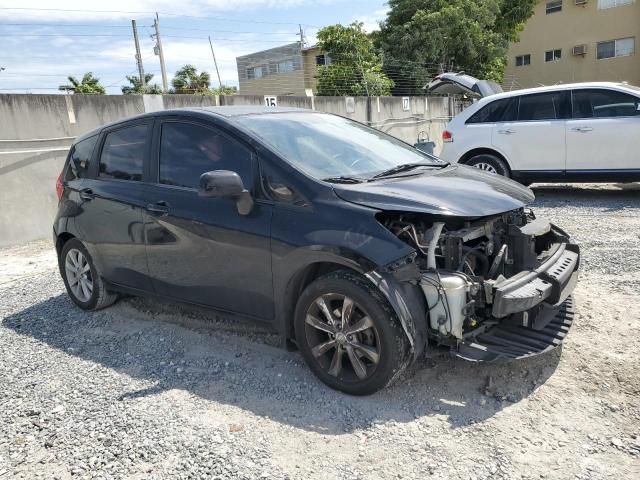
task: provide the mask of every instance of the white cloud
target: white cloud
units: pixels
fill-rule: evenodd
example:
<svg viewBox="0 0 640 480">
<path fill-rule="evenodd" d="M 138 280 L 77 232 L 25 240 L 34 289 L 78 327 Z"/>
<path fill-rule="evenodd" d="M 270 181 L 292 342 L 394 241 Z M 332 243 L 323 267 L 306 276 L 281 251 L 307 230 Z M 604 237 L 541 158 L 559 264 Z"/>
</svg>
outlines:
<svg viewBox="0 0 640 480">
<path fill-rule="evenodd" d="M 379 30 L 379 23 L 385 19 L 389 10 L 390 9 L 386 8 L 377 10 L 368 15 L 361 16 L 355 19 L 356 20 L 364 23 L 364 28 L 366 32 L 371 33 L 372 31 Z"/>
</svg>

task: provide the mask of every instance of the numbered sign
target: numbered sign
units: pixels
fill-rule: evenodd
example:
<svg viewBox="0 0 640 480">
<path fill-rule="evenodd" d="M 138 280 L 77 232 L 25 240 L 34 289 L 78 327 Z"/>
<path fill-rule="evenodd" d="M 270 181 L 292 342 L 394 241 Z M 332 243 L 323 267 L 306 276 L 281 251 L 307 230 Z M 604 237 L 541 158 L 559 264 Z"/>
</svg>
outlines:
<svg viewBox="0 0 640 480">
<path fill-rule="evenodd" d="M 277 97 L 275 96 L 264 96 L 264 100 L 265 106 L 270 107 L 277 107 Z"/>
<path fill-rule="evenodd" d="M 402 100 L 402 110 L 405 111 L 410 111 L 410 98 L 408 97 L 403 97 Z"/>
</svg>

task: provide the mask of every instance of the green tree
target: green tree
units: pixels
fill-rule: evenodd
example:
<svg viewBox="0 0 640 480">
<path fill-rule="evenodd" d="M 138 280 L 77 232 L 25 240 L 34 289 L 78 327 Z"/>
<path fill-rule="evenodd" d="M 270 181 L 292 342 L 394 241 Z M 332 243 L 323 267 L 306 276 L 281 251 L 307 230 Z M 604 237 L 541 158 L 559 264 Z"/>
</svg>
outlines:
<svg viewBox="0 0 640 480">
<path fill-rule="evenodd" d="M 390 9 L 387 18 L 381 25 L 381 30 L 376 36 L 376 41 L 385 53 L 385 72 L 409 93 L 419 93 L 423 85 L 436 73 L 448 70 L 464 71 L 480 78 L 502 81 L 506 64 L 506 55 L 509 43 L 516 40 L 527 19 L 532 15 L 537 0 L 388 0 Z"/>
<path fill-rule="evenodd" d="M 104 95 L 106 92 L 104 87 L 99 82 L 99 78 L 94 77 L 92 72 L 86 72 L 80 81 L 72 75 L 68 77 L 69 84 L 59 86 L 59 90 L 79 94 L 97 94 Z"/>
<path fill-rule="evenodd" d="M 126 76 L 127 80 L 129 81 L 130 85 L 124 86 L 121 87 L 122 93 L 126 95 L 131 94 L 162 94 L 162 88 L 157 84 L 150 84 L 151 80 L 152 80 L 154 75 L 147 73 L 145 76 L 145 85 L 143 85 L 138 76 Z"/>
<path fill-rule="evenodd" d="M 211 94 L 211 90 L 209 89 L 210 79 L 209 73 L 205 72 L 198 73 L 196 67 L 188 63 L 176 72 L 172 81 L 172 85 L 174 89 L 174 93 L 181 94 L 193 94 L 204 95 Z"/>
<path fill-rule="evenodd" d="M 381 57 L 377 53 L 371 40 L 363 29 L 363 23 L 355 22 L 348 26 L 338 24 L 329 26 L 320 30 L 317 35 L 318 47 L 330 56 L 331 64 L 318 67 L 317 84 L 318 95 L 331 96 L 367 96 L 390 95 L 393 82 L 383 73 Z"/>
<path fill-rule="evenodd" d="M 211 89 L 212 94 L 217 95 L 233 95 L 237 93 L 239 89 L 235 86 L 231 86 L 223 85 L 220 87 Z"/>
</svg>

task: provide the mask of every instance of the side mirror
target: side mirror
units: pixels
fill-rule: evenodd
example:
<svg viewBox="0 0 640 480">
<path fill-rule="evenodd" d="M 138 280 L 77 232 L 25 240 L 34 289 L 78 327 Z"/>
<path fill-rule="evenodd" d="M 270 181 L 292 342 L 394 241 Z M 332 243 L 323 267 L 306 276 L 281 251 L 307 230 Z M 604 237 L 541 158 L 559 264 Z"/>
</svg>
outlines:
<svg viewBox="0 0 640 480">
<path fill-rule="evenodd" d="M 241 215 L 247 215 L 252 211 L 254 203 L 250 192 L 245 189 L 241 177 L 235 172 L 224 170 L 217 170 L 201 174 L 198 193 L 200 197 L 223 198 L 232 198 L 236 200 L 238 211 Z"/>
</svg>

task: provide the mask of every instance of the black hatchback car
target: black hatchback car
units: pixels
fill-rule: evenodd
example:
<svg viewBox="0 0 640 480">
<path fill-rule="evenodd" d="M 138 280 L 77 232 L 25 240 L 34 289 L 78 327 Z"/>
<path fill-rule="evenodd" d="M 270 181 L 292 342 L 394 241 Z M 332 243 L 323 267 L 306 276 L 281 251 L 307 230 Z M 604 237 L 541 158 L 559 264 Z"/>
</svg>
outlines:
<svg viewBox="0 0 640 480">
<path fill-rule="evenodd" d="M 571 293 L 577 281 L 579 249 L 562 230 L 525 208 L 535 198 L 529 189 L 507 179 L 459 165 L 449 165 L 379 131 L 341 117 L 306 110 L 247 107 L 222 107 L 155 112 L 108 125 L 76 139 L 57 184 L 59 207 L 53 230 L 61 274 L 71 299 L 82 309 L 93 310 L 111 305 L 120 293 L 150 295 L 211 308 L 226 314 L 266 322 L 282 335 L 283 346 L 297 347 L 314 373 L 328 386 L 353 394 L 369 394 L 387 385 L 419 356 L 444 350 L 473 361 L 520 358 L 545 352 L 561 343 L 572 322 Z"/>
</svg>

